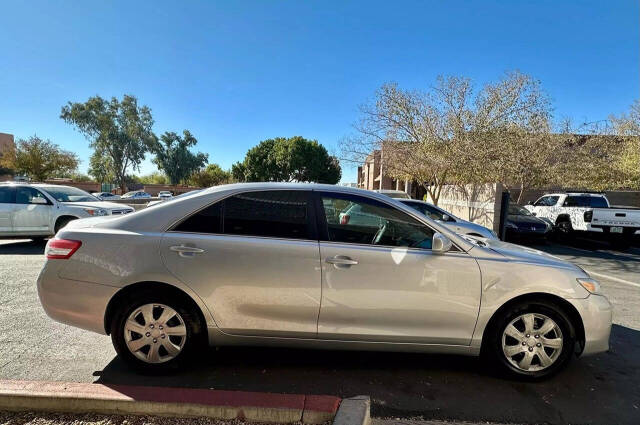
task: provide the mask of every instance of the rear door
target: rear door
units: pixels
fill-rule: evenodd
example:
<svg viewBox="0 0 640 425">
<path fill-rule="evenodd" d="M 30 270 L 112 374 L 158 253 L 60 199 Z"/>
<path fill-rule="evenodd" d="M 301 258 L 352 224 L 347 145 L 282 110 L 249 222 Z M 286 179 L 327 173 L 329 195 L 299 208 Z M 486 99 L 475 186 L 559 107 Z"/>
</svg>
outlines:
<svg viewBox="0 0 640 425">
<path fill-rule="evenodd" d="M 318 243 L 315 226 L 315 213 L 311 200 L 311 190 L 270 190 L 239 193 L 207 207 L 185 219 L 164 235 L 161 250 L 164 262 L 172 273 L 201 296 L 209 307 L 218 327 L 226 333 L 237 335 L 272 336 L 316 338 L 321 291 L 321 276 Z"/>
<path fill-rule="evenodd" d="M 9 234 L 13 231 L 12 220 L 13 212 L 15 208 L 15 187 L 11 186 L 0 186 L 0 234 Z"/>
<path fill-rule="evenodd" d="M 50 226 L 53 204 L 45 197 L 43 193 L 33 187 L 25 186 L 18 186 L 16 189 L 16 203 L 13 215 L 13 226 L 16 233 L 28 235 L 45 235 L 50 233 Z"/>
</svg>

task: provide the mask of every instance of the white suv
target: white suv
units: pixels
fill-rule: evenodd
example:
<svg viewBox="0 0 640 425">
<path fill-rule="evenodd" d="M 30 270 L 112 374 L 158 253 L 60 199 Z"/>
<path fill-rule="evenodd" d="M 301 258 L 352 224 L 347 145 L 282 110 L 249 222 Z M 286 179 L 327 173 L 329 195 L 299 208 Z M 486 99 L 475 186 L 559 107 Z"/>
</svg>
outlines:
<svg viewBox="0 0 640 425">
<path fill-rule="evenodd" d="M 90 194 L 75 187 L 44 184 L 12 183 L 0 184 L 0 237 L 20 237 L 36 239 L 41 239 L 53 235 L 70 221 L 80 218 L 99 216 L 127 214 L 135 210 L 130 206 L 102 201 Z"/>
</svg>

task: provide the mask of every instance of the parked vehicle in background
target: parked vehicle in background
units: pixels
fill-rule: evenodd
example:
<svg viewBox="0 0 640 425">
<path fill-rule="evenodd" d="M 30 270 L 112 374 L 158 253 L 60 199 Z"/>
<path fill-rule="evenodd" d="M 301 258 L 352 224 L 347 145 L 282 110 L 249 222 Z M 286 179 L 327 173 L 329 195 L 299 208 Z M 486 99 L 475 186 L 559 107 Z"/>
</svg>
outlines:
<svg viewBox="0 0 640 425">
<path fill-rule="evenodd" d="M 174 196 L 167 200 L 173 201 L 177 199 L 181 199 L 189 195 L 197 193 L 201 191 L 202 189 L 198 190 L 194 190 L 187 192 Z M 153 200 L 155 201 L 150 201 L 147 205 L 147 207 L 163 203 L 166 200 Z"/>
<path fill-rule="evenodd" d="M 162 200 L 164 200 L 171 199 L 173 196 L 172 192 L 168 191 L 161 191 L 158 193 L 158 197 Z"/>
<path fill-rule="evenodd" d="M 66 186 L 43 184 L 13 183 L 1 183 L 0 188 L 0 237 L 21 237 L 35 239 L 42 239 L 53 235 L 71 221 L 80 218 L 127 214 L 135 210 L 131 207 L 120 204 L 105 202 L 82 190 L 74 187 Z"/>
<path fill-rule="evenodd" d="M 212 187 L 202 192 L 111 220 L 98 218 L 71 223 L 46 245 L 46 261 L 38 279 L 38 294 L 47 315 L 61 322 L 111 336 L 116 351 L 124 361 L 143 369 L 161 370 L 187 363 L 192 355 L 204 351 L 206 345 L 274 345 L 336 349 L 417 351 L 477 355 L 481 352 L 500 369 L 521 378 L 544 378 L 562 369 L 575 354 L 594 354 L 608 350 L 612 310 L 598 283 L 579 267 L 538 251 L 495 240 L 467 238 L 407 206 L 379 194 L 335 185 L 249 183 Z M 374 224 L 335 220 L 355 204 L 365 214 L 375 217 Z"/>
<path fill-rule="evenodd" d="M 545 240 L 549 235 L 553 228 L 552 222 L 547 219 L 539 218 L 525 208 L 517 205 L 509 205 L 507 220 L 505 225 L 506 235 L 506 240 L 512 241 L 535 240 Z"/>
<path fill-rule="evenodd" d="M 398 190 L 388 190 L 384 189 L 382 190 L 373 190 L 374 192 L 382 194 L 388 196 L 392 198 L 411 199 L 411 198 L 406 192 Z"/>
<path fill-rule="evenodd" d="M 92 193 L 92 195 L 96 196 L 98 199 L 103 200 L 116 200 L 121 199 L 121 196 L 119 195 L 108 192 L 94 192 L 96 193 Z"/>
<path fill-rule="evenodd" d="M 461 219 L 446 211 L 432 204 L 423 201 L 407 199 L 399 199 L 398 201 L 416 210 L 432 219 L 442 223 L 456 233 L 471 236 L 492 239 L 497 239 L 497 235 L 491 230 L 483 226 Z"/>
<path fill-rule="evenodd" d="M 569 193 L 553 193 L 544 195 L 534 202 L 525 207 L 538 217 L 549 219 L 553 224 L 561 237 L 571 237 L 574 232 L 584 232 L 589 235 L 602 237 L 607 239 L 615 245 L 622 248 L 628 247 L 632 240 L 634 234 L 640 234 L 640 209 L 612 207 L 607 197 L 601 193 L 567 192 Z"/>
<path fill-rule="evenodd" d="M 122 194 L 122 199 L 142 199 L 151 198 L 151 195 L 141 190 L 137 190 L 139 191 L 132 191 L 128 192 L 123 195 Z"/>
</svg>

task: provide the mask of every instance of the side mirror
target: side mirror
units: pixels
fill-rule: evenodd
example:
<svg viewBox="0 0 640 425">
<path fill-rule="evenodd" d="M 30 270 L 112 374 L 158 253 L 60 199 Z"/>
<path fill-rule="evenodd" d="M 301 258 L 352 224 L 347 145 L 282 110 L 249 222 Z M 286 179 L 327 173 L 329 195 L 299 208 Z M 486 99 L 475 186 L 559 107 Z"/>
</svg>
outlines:
<svg viewBox="0 0 640 425">
<path fill-rule="evenodd" d="M 30 199 L 30 204 L 34 204 L 43 205 L 48 204 L 47 200 L 43 198 L 37 197 Z"/>
<path fill-rule="evenodd" d="M 534 212 L 532 212 L 530 213 L 534 216 L 538 215 Z"/>
<path fill-rule="evenodd" d="M 440 254 L 443 254 L 449 251 L 452 247 L 452 242 L 447 237 L 440 233 L 436 232 L 433 236 L 432 241 L 432 252 Z"/>
</svg>

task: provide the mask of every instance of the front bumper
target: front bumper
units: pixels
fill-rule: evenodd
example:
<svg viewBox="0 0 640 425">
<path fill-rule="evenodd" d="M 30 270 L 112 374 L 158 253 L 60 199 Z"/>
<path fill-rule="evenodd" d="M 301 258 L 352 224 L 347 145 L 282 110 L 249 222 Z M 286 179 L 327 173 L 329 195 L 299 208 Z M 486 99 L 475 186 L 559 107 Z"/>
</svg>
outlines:
<svg viewBox="0 0 640 425">
<path fill-rule="evenodd" d="M 37 280 L 38 294 L 42 305 L 48 316 L 57 321 L 65 324 L 106 335 L 104 320 L 107 306 L 110 300 L 120 288 L 104 285 L 60 278 L 54 270 L 49 270 L 46 263 Z M 63 260 L 48 260 L 47 263 L 54 261 L 65 261 Z"/>
<path fill-rule="evenodd" d="M 585 344 L 581 355 L 590 355 L 608 351 L 609 347 L 609 340 L 612 323 L 612 307 L 606 296 L 596 295 L 592 295 L 583 299 L 574 299 L 568 300 L 578 311 L 582 319 L 585 333 Z"/>
</svg>

